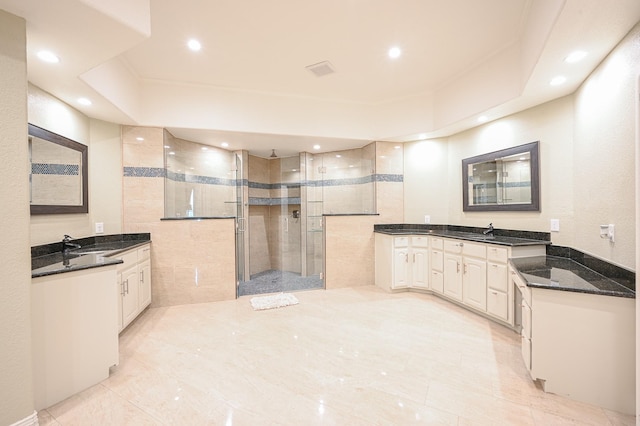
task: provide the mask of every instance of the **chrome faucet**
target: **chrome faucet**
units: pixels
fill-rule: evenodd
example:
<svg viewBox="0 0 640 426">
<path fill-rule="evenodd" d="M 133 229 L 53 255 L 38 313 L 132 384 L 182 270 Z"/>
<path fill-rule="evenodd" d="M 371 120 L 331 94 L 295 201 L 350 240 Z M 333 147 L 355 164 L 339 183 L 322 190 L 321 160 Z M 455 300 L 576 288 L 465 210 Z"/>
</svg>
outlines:
<svg viewBox="0 0 640 426">
<path fill-rule="evenodd" d="M 483 231 L 483 234 L 486 235 L 493 235 L 494 228 L 491 222 L 488 226 L 488 228 Z"/>
<path fill-rule="evenodd" d="M 80 249 L 81 245 L 74 243 L 70 243 L 73 238 L 68 235 L 64 235 L 64 237 L 62 241 L 62 252 L 63 254 L 67 254 L 71 248 Z"/>
</svg>

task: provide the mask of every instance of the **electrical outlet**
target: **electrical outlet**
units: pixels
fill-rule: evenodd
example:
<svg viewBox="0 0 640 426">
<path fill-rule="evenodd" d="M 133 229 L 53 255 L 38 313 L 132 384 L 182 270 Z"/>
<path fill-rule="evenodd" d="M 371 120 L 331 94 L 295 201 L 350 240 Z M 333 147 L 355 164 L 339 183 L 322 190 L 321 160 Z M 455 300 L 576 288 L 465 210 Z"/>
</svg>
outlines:
<svg viewBox="0 0 640 426">
<path fill-rule="evenodd" d="M 559 219 L 551 219 L 550 222 L 550 231 L 553 232 L 559 232 L 560 230 L 560 224 Z"/>
<path fill-rule="evenodd" d="M 95 233 L 98 234 L 104 233 L 104 223 L 102 222 L 96 222 L 95 225 Z"/>
<path fill-rule="evenodd" d="M 425 215 L 424 218 L 424 223 L 426 224 L 430 224 L 431 220 L 430 219 L 430 215 Z"/>
</svg>

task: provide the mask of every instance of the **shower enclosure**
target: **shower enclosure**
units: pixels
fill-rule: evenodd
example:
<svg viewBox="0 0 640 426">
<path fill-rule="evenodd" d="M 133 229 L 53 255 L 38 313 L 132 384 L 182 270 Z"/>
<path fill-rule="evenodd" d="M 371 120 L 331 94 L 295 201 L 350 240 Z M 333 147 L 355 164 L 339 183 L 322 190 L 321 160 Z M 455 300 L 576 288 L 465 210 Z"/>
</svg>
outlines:
<svg viewBox="0 0 640 426">
<path fill-rule="evenodd" d="M 303 152 L 295 156 L 280 158 L 263 158 L 251 155 L 246 151 L 233 152 L 175 138 L 165 130 L 165 217 L 236 217 L 236 244 L 237 296 L 309 289 L 324 288 L 323 263 L 323 214 L 348 214 L 371 213 L 375 211 L 375 145 L 371 144 L 363 148 L 330 153 L 312 154 Z"/>
</svg>

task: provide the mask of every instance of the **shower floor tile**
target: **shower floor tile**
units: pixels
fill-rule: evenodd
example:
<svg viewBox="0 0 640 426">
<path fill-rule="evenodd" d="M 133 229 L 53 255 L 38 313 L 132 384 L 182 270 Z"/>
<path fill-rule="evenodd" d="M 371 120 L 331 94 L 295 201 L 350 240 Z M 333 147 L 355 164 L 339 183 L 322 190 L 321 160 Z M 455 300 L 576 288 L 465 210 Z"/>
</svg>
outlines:
<svg viewBox="0 0 640 426">
<path fill-rule="evenodd" d="M 238 290 L 238 296 L 272 293 L 324 288 L 324 282 L 317 276 L 311 276 L 303 277 L 298 273 L 286 271 L 272 270 L 268 270 L 252 275 L 250 281 L 240 282 Z"/>
</svg>

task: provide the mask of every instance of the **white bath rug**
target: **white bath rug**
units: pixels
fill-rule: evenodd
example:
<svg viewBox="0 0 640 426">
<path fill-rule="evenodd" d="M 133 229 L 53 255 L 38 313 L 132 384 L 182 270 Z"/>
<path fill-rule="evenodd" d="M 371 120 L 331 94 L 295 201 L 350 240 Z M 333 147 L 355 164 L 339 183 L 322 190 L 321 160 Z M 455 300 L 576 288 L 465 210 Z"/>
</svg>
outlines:
<svg viewBox="0 0 640 426">
<path fill-rule="evenodd" d="M 297 304 L 299 303 L 297 298 L 293 295 L 289 293 L 278 293 L 280 294 L 270 295 L 266 296 L 254 297 L 250 300 L 252 306 L 254 310 L 262 310 L 278 308 Z"/>
</svg>

